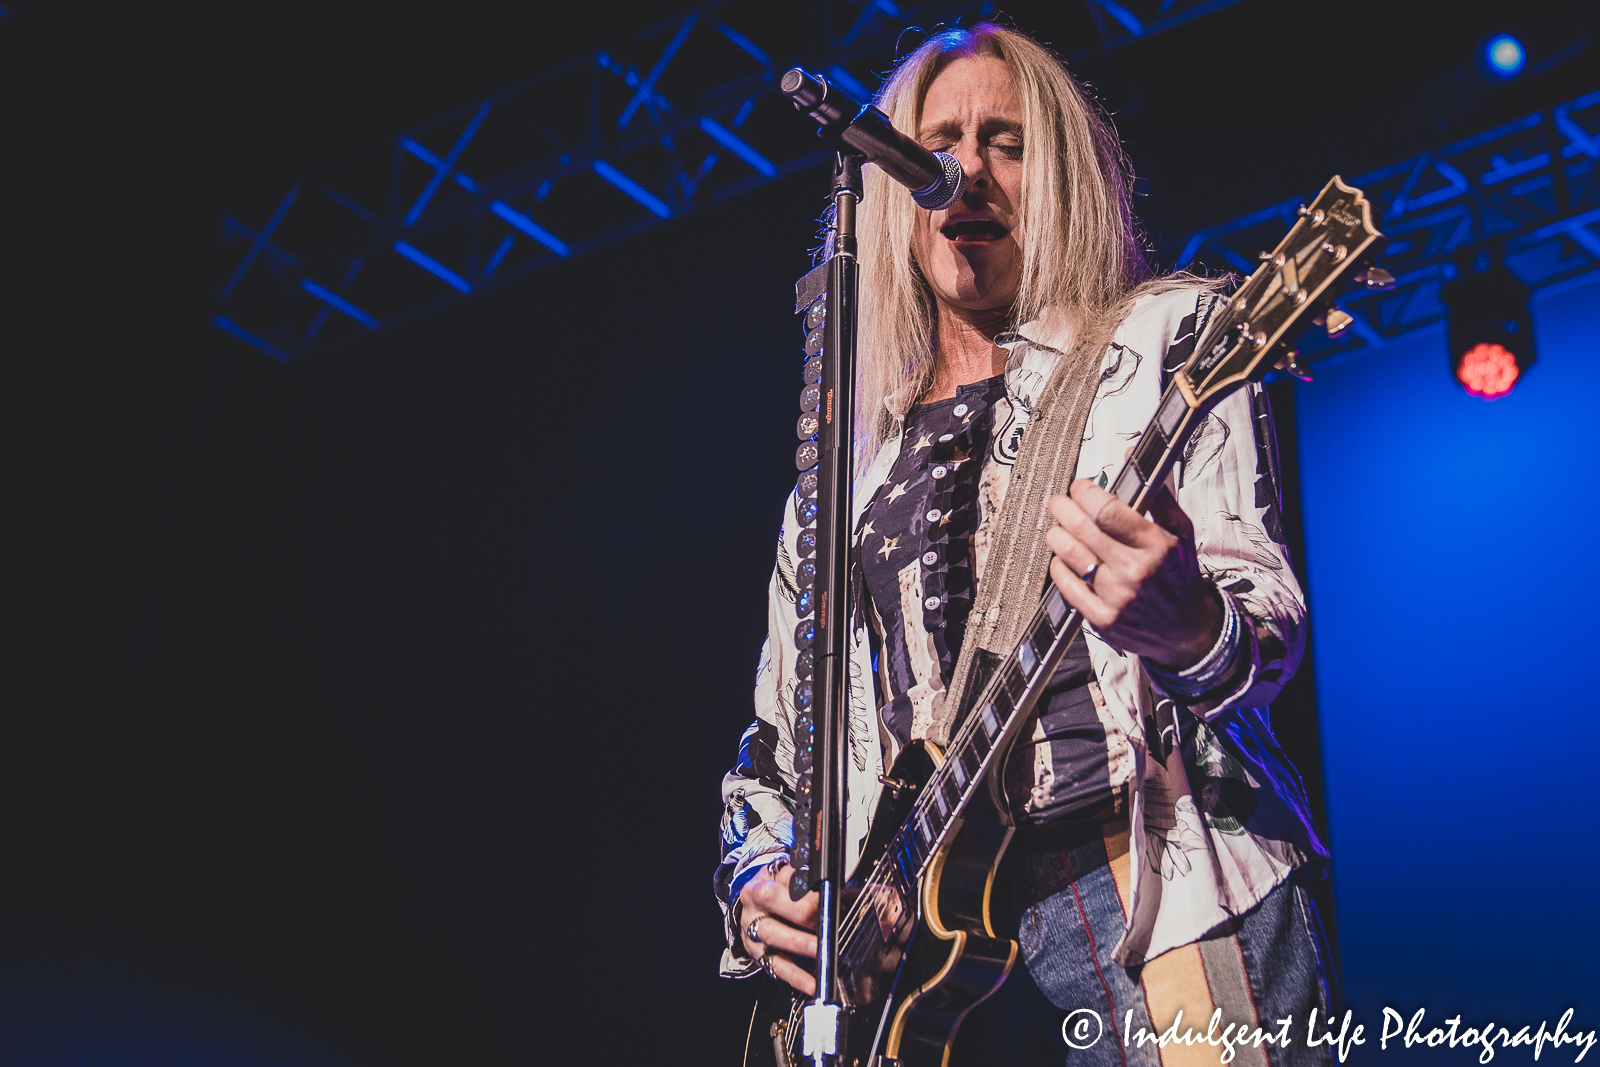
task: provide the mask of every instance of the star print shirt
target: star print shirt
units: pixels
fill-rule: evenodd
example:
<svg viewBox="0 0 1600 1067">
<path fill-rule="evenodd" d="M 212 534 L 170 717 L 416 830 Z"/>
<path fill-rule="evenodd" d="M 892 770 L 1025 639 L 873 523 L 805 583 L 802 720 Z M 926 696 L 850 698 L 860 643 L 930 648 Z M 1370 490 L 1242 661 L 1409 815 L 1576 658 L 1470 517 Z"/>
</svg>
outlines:
<svg viewBox="0 0 1600 1067">
<path fill-rule="evenodd" d="M 955 397 L 914 406 L 904 420 L 904 447 L 867 509 L 858 539 L 862 572 L 871 603 L 876 671 L 882 720 L 900 746 L 924 735 L 935 705 L 950 684 L 974 596 L 974 542 L 998 509 L 1008 460 L 1004 449 L 993 447 L 996 415 L 1006 422 L 1010 413 L 1003 374 L 958 388 Z M 1014 748 L 1006 779 L 1024 825 L 1066 818 L 1106 817 L 1114 809 L 1106 733 L 1088 686 L 1092 677 L 1087 646 L 1081 634 L 1072 644 L 1042 700 L 1036 730 Z"/>
</svg>

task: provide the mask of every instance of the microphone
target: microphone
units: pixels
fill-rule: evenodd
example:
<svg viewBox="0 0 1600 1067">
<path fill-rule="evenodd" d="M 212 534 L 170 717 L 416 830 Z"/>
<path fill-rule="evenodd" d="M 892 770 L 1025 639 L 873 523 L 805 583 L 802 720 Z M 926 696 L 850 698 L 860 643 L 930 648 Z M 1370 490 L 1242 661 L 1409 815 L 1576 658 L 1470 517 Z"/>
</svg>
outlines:
<svg viewBox="0 0 1600 1067">
<path fill-rule="evenodd" d="M 779 88 L 797 107 L 820 125 L 819 134 L 841 148 L 856 152 L 878 166 L 884 173 L 910 190 L 914 202 L 930 211 L 944 210 L 959 200 L 964 190 L 964 172 L 959 162 L 948 153 L 930 151 L 898 131 L 880 109 L 859 103 L 821 78 L 797 67 L 784 73 Z"/>
</svg>

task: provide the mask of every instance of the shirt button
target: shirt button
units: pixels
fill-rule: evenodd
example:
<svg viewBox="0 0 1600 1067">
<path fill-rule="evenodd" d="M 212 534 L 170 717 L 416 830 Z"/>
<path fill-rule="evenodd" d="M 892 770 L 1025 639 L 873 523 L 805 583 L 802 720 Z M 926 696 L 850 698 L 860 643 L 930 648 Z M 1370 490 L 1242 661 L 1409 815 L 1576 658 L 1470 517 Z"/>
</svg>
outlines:
<svg viewBox="0 0 1600 1067">
<path fill-rule="evenodd" d="M 945 434 L 940 436 L 938 440 L 942 443 L 948 442 L 953 440 L 954 435 L 950 434 Z"/>
<path fill-rule="evenodd" d="M 953 414 L 959 417 L 965 415 L 969 409 L 966 404 L 957 404 L 953 410 Z"/>
<path fill-rule="evenodd" d="M 933 468 L 931 474 L 934 479 L 942 479 L 947 475 L 948 470 L 945 466 L 941 465 Z"/>
<path fill-rule="evenodd" d="M 928 551 L 922 558 L 922 562 L 927 566 L 933 567 L 938 562 L 938 557 L 936 551 Z"/>
<path fill-rule="evenodd" d="M 937 509 L 931 509 L 926 513 L 925 518 L 928 523 L 935 523 L 940 520 L 942 513 Z"/>
<path fill-rule="evenodd" d="M 941 602 L 939 597 L 935 596 L 929 596 L 924 603 L 926 609 L 931 610 L 937 609 Z"/>
</svg>

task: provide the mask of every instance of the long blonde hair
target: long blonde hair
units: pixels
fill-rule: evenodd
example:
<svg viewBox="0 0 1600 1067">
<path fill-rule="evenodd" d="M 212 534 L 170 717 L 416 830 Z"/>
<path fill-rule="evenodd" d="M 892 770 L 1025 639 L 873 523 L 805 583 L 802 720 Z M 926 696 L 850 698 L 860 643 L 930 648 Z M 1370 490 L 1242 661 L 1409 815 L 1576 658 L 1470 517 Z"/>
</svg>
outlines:
<svg viewBox="0 0 1600 1067">
<path fill-rule="evenodd" d="M 955 59 L 991 54 L 1005 63 L 1023 110 L 1023 175 L 1020 214 L 1026 221 L 1021 284 L 1012 314 L 1013 327 L 1052 314 L 1078 331 L 1105 331 L 1121 320 L 1134 300 L 1151 291 L 1205 282 L 1185 275 L 1154 280 L 1140 248 L 1130 198 L 1131 170 L 1114 131 L 1054 53 L 1025 35 L 991 23 L 936 34 L 903 59 L 875 99 L 899 130 L 916 135 L 927 90 L 939 73 Z M 876 167 L 868 167 L 857 224 L 862 283 L 857 397 L 858 467 L 863 470 L 892 432 L 896 420 L 932 382 L 937 313 L 934 295 L 913 257 L 912 236 L 918 210 L 909 195 Z"/>
</svg>

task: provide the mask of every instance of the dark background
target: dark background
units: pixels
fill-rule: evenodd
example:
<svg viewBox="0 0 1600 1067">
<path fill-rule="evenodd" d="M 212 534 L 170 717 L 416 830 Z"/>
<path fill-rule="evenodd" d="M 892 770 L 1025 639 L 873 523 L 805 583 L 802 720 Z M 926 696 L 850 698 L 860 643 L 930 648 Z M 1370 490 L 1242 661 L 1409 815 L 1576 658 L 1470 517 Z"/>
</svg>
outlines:
<svg viewBox="0 0 1600 1067">
<path fill-rule="evenodd" d="M 0 24 L 7 282 L 0 339 L 5 354 L 12 677 L 0 741 L 0 1062 L 67 1063 L 148 1062 L 520 1063 L 586 1041 L 585 1060 L 620 1063 L 686 1046 L 697 1062 L 728 1062 L 742 1040 L 745 989 L 714 977 L 721 936 L 708 882 L 716 854 L 717 784 L 747 720 L 774 535 L 788 486 L 800 337 L 789 314 L 825 176 L 802 174 L 338 353 L 282 367 L 208 326 L 221 212 L 258 222 L 297 174 L 667 15 L 680 4 L 407 8 L 371 4 L 126 5 L 55 0 Z M 1116 117 L 1143 182 L 1141 205 L 1159 259 L 1196 228 L 1470 134 L 1589 89 L 1585 57 L 1499 85 L 1477 70 L 1475 51 L 1493 31 L 1522 36 L 1533 68 L 1593 28 L 1590 5 L 1525 2 L 1512 6 L 1355 2 L 1331 8 L 1252 0 L 1082 67 Z M 1320 798 L 1309 666 L 1275 716 Z M 1069 51 L 1081 19 L 1045 2 L 1007 5 L 1014 22 Z M 1292 410 L 1279 410 L 1290 472 Z"/>
</svg>

